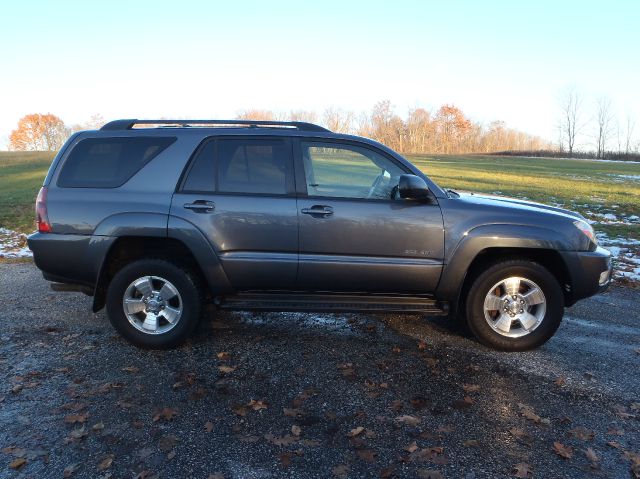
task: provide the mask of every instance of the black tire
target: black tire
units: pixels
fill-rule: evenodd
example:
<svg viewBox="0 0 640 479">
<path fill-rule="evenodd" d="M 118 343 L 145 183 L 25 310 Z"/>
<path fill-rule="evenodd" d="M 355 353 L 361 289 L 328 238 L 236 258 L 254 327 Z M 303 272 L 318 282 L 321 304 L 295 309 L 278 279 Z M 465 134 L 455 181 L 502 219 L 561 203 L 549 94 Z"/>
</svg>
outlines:
<svg viewBox="0 0 640 479">
<path fill-rule="evenodd" d="M 556 279 L 546 268 L 535 262 L 524 260 L 508 260 L 493 265 L 478 275 L 473 282 L 466 299 L 465 312 L 467 325 L 477 339 L 483 344 L 492 348 L 505 351 L 525 351 L 539 347 L 552 337 L 561 323 L 564 311 L 564 296 L 560 285 Z M 535 282 L 543 292 L 546 302 L 546 310 L 539 325 L 529 333 L 523 336 L 515 338 L 504 336 L 493 329 L 485 319 L 484 306 L 485 298 L 492 286 L 507 278 L 516 276 Z"/>
<path fill-rule="evenodd" d="M 197 277 L 187 270 L 177 265 L 162 259 L 142 259 L 131 263 L 119 270 L 112 279 L 107 290 L 106 303 L 107 314 L 112 325 L 126 340 L 139 347 L 153 349 L 167 349 L 178 345 L 191 335 L 197 326 L 201 316 L 202 307 L 201 290 Z M 176 288 L 180 295 L 182 311 L 178 321 L 172 329 L 160 334 L 150 334 L 136 329 L 128 319 L 123 306 L 123 299 L 128 287 L 131 283 L 144 276 L 155 276 L 166 279 Z"/>
</svg>

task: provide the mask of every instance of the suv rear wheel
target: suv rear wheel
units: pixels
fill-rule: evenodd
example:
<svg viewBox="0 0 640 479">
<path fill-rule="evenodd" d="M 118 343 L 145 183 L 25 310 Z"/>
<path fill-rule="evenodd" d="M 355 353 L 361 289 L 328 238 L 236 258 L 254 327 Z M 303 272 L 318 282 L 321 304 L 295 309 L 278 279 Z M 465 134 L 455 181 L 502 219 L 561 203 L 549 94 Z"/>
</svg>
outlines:
<svg viewBox="0 0 640 479">
<path fill-rule="evenodd" d="M 498 263 L 484 271 L 474 280 L 466 302 L 466 317 L 468 326 L 481 343 L 494 348 L 507 351 L 521 351 L 535 348 L 545 343 L 555 332 L 559 326 L 563 315 L 564 300 L 560 284 L 548 270 L 534 262 L 523 260 L 513 260 Z"/>
<path fill-rule="evenodd" d="M 201 313 L 201 304 L 200 291 L 197 280 L 190 272 L 170 262 L 160 259 L 142 259 L 129 264 L 117 272 L 110 283 L 107 293 L 106 304 L 108 316 L 113 326 L 125 339 L 140 347 L 161 349 L 173 347 L 187 338 L 194 330 L 198 323 Z"/>
</svg>

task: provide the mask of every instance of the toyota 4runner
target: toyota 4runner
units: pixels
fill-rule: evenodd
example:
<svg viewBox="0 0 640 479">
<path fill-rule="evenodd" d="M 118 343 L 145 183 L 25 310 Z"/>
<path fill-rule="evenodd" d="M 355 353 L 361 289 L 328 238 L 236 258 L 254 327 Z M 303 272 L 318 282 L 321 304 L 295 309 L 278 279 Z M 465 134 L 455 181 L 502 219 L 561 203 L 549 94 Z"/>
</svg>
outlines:
<svg viewBox="0 0 640 479">
<path fill-rule="evenodd" d="M 578 213 L 531 202 L 444 190 L 399 154 L 370 139 L 334 133 L 311 123 L 251 121 L 116 120 L 97 131 L 82 131 L 71 136 L 53 161 L 36 202 L 37 231 L 28 241 L 37 265 L 55 290 L 79 290 L 93 296 L 93 311 L 106 307 L 111 324 L 129 341 L 142 347 L 165 348 L 178 344 L 194 331 L 206 302 L 226 310 L 242 310 L 409 313 L 463 318 L 480 342 L 500 350 L 524 350 L 540 346 L 552 336 L 560 324 L 565 306 L 603 290 L 611 280 L 611 253 L 599 247 L 591 226 Z"/>
</svg>

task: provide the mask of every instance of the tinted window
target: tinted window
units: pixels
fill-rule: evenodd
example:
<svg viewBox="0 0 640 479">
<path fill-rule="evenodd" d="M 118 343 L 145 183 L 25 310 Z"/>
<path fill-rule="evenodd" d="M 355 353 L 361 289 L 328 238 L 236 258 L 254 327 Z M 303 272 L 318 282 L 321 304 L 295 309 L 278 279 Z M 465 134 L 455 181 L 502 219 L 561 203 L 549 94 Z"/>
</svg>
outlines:
<svg viewBox="0 0 640 479">
<path fill-rule="evenodd" d="M 286 175 L 290 156 L 283 140 L 232 139 L 234 140 L 218 140 L 218 192 L 234 192 L 272 194 L 287 194 Z"/>
<path fill-rule="evenodd" d="M 304 164 L 308 196 L 378 199 L 392 199 L 394 190 L 398 183 L 400 175 L 406 173 L 391 160 L 372 150 L 355 146 L 325 143 L 302 142 L 302 155 Z"/>
<path fill-rule="evenodd" d="M 65 162 L 59 176 L 57 183 L 58 187 L 77 187 L 110 188 L 121 186 L 146 164 L 176 140 L 175 138 L 147 137 L 129 137 L 127 138 L 86 139 L 79 142 L 74 148 Z"/>
<path fill-rule="evenodd" d="M 216 145 L 215 141 L 209 141 L 197 152 L 182 188 L 183 191 L 206 192 L 215 192 L 215 149 Z"/>
</svg>

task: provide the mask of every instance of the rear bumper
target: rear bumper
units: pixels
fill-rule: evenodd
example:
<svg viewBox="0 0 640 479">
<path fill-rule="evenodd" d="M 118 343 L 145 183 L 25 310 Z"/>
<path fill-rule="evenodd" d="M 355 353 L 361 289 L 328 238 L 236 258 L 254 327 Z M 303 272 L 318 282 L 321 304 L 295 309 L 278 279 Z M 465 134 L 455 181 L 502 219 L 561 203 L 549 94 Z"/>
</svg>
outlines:
<svg viewBox="0 0 640 479">
<path fill-rule="evenodd" d="M 572 288 L 571 293 L 571 305 L 579 300 L 599 293 L 607 289 L 612 280 L 612 256 L 610 252 L 602 247 L 598 247 L 595 251 L 589 252 L 562 252 L 571 277 Z"/>
<path fill-rule="evenodd" d="M 109 237 L 47 233 L 35 233 L 28 237 L 28 245 L 33 254 L 35 264 L 42 272 L 45 279 L 49 281 L 93 287 L 96 283 L 99 271 L 105 254 L 113 239 Z"/>
</svg>

